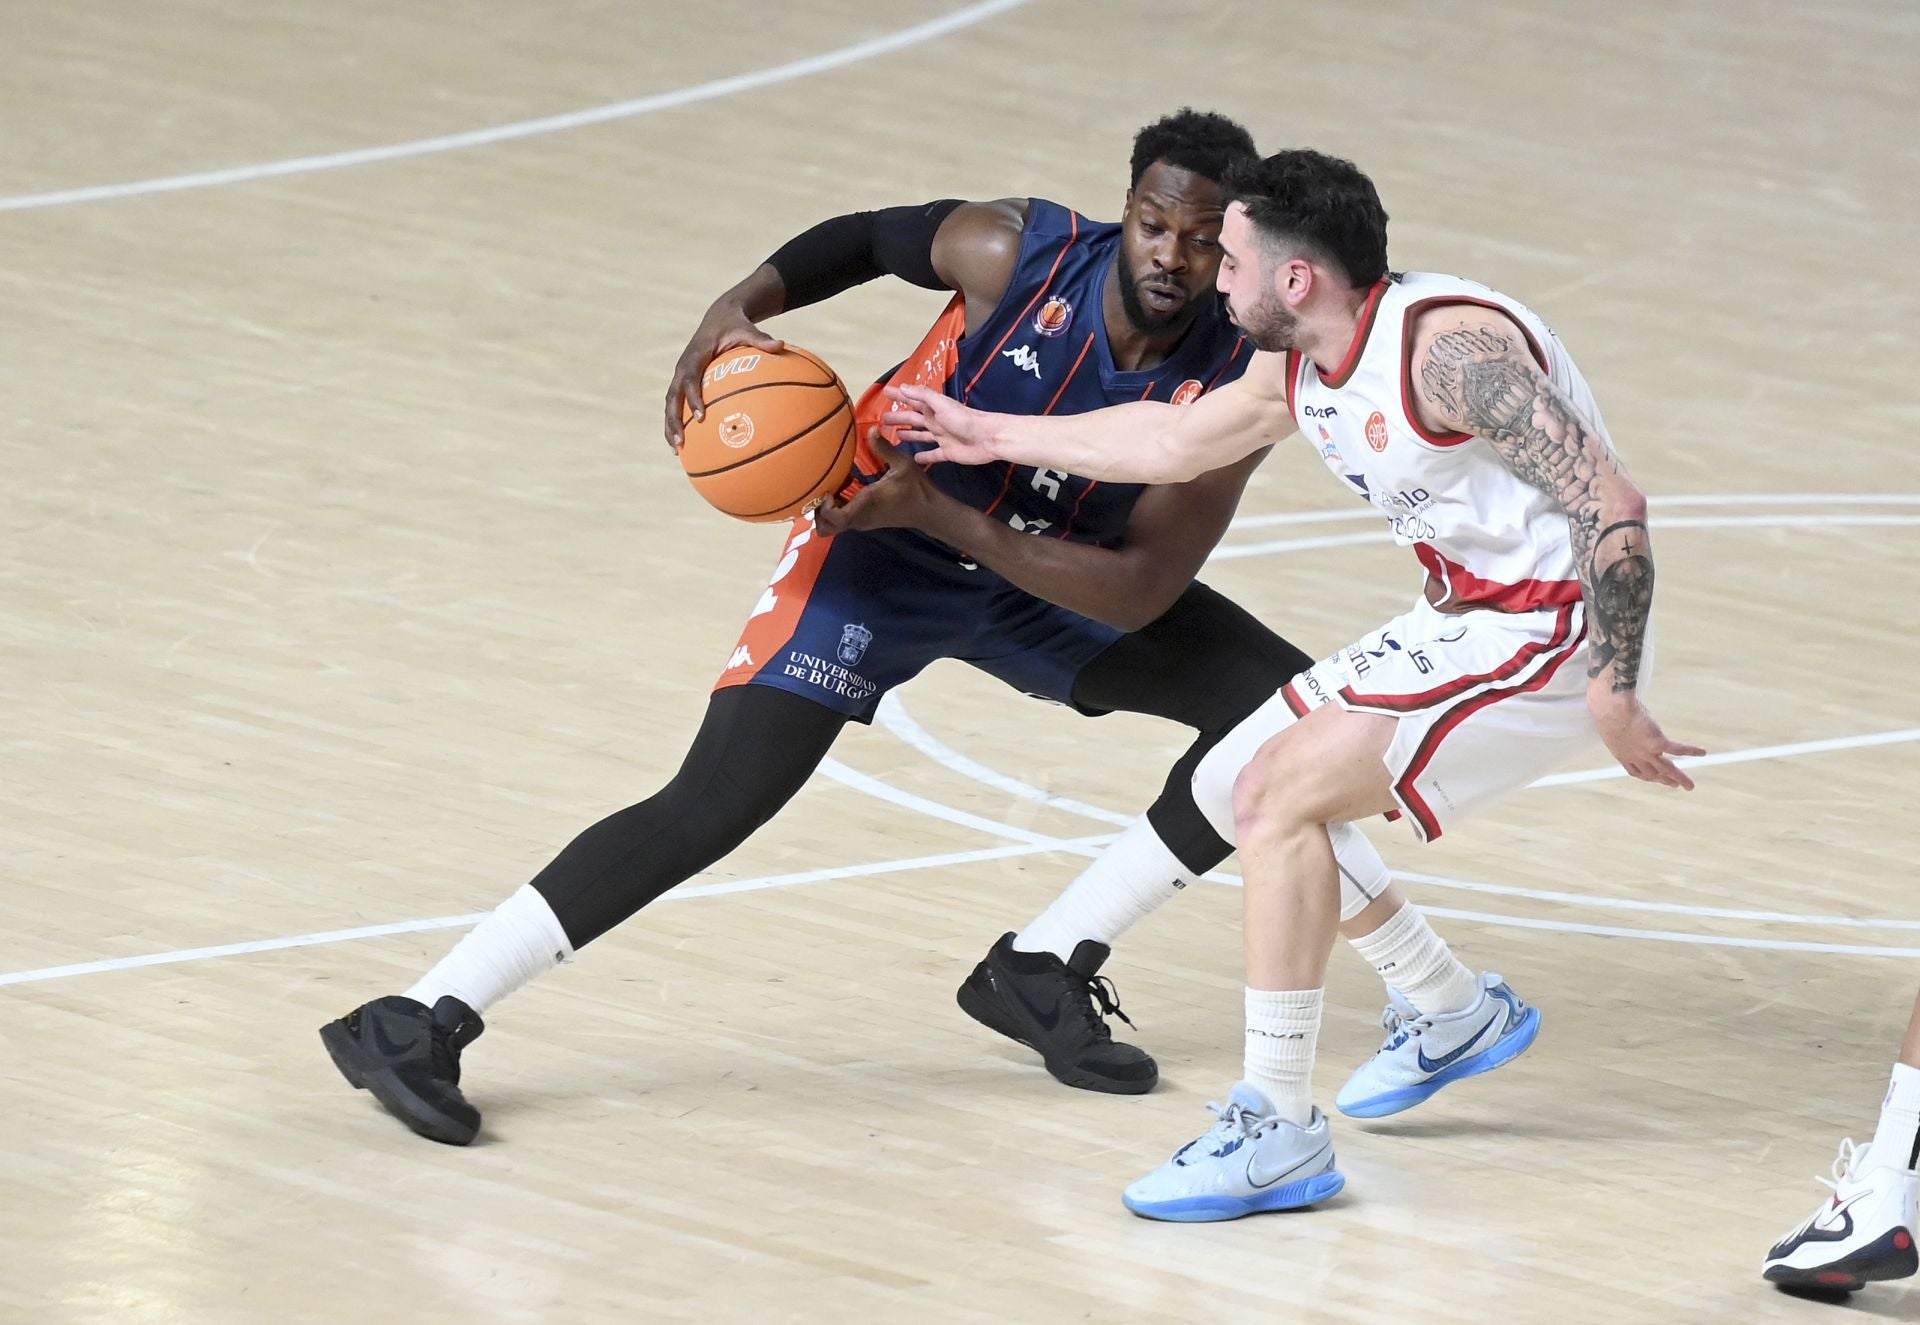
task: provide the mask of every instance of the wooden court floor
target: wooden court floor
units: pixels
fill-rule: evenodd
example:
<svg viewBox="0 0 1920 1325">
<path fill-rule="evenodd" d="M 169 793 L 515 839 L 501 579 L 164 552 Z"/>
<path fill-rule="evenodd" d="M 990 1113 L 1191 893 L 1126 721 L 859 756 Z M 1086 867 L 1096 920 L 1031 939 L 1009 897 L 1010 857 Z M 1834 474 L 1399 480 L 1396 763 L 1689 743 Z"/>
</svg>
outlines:
<svg viewBox="0 0 1920 1325">
<path fill-rule="evenodd" d="M 1920 967 L 1914 607 L 1920 600 L 1918 11 L 1902 0 L 1158 5 L 1057 0 L 540 5 L 34 4 L 0 6 L 0 1320 L 26 1322 L 1169 1321 L 1771 1322 L 1832 1318 L 1759 1283 L 1758 1256 L 1812 1205 L 1839 1137 L 1867 1133 Z M 1030 193 L 1117 214 L 1132 131 L 1187 102 L 1240 116 L 1268 147 L 1307 143 L 1353 156 L 1376 177 L 1393 218 L 1394 264 L 1469 274 L 1527 300 L 1562 331 L 1656 507 L 1662 720 L 1720 757 L 1686 798 L 1594 773 L 1526 791 L 1431 849 L 1374 834 L 1469 963 L 1499 970 L 1544 1010 L 1545 1035 L 1525 1061 L 1382 1125 L 1336 1124 L 1349 1190 L 1320 1211 L 1209 1227 L 1154 1226 L 1125 1214 L 1119 1189 L 1197 1131 L 1239 1068 L 1237 893 L 1198 887 L 1126 938 L 1109 967 L 1166 1080 L 1137 1100 L 1069 1092 L 957 1012 L 951 990 L 995 935 L 1024 923 L 1154 788 L 1183 735 L 1146 719 L 1085 720 L 1024 701 L 958 665 L 936 665 L 743 850 L 499 1009 L 465 1061 L 485 1143 L 460 1151 L 422 1144 L 342 1086 L 313 1038 L 318 1023 L 410 980 L 576 831 L 669 775 L 781 540 L 701 507 L 657 437 L 665 374 L 708 301 L 801 227 L 857 206 Z M 1260 473 L 1208 579 L 1319 653 L 1405 604 L 1416 575 L 1304 452 L 1283 448 Z M 860 380 L 896 361 L 940 306 L 929 294 L 874 285 L 775 325 Z M 1376 1044 L 1377 984 L 1337 952 L 1318 1082 L 1326 1095 Z M 1916 1320 L 1920 1298 L 1896 1285 L 1845 1310 Z"/>
</svg>

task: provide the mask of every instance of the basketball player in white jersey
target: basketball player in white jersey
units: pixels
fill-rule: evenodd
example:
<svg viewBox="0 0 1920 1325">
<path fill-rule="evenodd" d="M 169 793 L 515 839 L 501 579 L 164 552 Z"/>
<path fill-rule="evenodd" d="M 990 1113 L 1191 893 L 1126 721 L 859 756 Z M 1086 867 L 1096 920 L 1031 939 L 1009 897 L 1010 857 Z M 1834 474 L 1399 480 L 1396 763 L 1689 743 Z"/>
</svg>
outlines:
<svg viewBox="0 0 1920 1325">
<path fill-rule="evenodd" d="M 1342 1188 L 1326 1118 L 1312 1102 L 1310 1075 L 1341 891 L 1328 831 L 1376 814 L 1405 819 L 1423 842 L 1600 740 L 1635 778 L 1690 789 L 1673 756 L 1704 753 L 1668 739 L 1640 699 L 1654 575 L 1644 499 L 1615 455 L 1585 380 L 1547 326 L 1516 301 L 1458 277 L 1388 273 L 1385 213 L 1372 183 L 1351 163 L 1301 149 L 1269 157 L 1229 176 L 1218 285 L 1234 318 L 1261 350 L 1241 380 L 1183 407 L 1137 402 L 1069 418 L 989 416 L 916 388 L 892 392 L 906 440 L 935 442 L 921 462 L 1007 460 L 1124 482 L 1189 479 L 1302 429 L 1346 490 L 1378 507 L 1424 570 L 1423 594 L 1409 611 L 1297 677 L 1211 751 L 1194 772 L 1195 798 L 1223 835 L 1236 840 L 1245 877 L 1246 1045 L 1244 1072 L 1213 1128 L 1125 1191 L 1128 1208 L 1152 1218 L 1202 1222 L 1312 1204 Z M 1384 1048 L 1342 1093 L 1375 1096 L 1470 1057 L 1525 1013 L 1496 975 L 1465 991 L 1406 985 Z"/>
<path fill-rule="evenodd" d="M 1831 1171 L 1832 1196 L 1774 1246 L 1763 1261 L 1763 1277 L 1787 1289 L 1844 1296 L 1871 1282 L 1912 1276 L 1920 1266 L 1915 1240 L 1920 1231 L 1916 1208 L 1920 1198 L 1920 1060 L 1920 997 L 1916 997 L 1899 1056 L 1894 1066 L 1875 1132 L 1868 1146 L 1856 1147 L 1850 1137 L 1842 1141 Z"/>
</svg>

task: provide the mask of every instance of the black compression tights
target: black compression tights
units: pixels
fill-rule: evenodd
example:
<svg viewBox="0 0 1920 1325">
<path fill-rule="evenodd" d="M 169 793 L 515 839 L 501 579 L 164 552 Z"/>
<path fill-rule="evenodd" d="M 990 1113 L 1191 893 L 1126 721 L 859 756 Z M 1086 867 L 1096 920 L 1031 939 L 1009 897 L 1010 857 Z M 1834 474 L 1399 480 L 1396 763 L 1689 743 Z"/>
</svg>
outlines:
<svg viewBox="0 0 1920 1325">
<path fill-rule="evenodd" d="M 793 693 L 748 683 L 717 691 L 678 773 L 657 794 L 586 829 L 532 883 L 552 907 L 577 950 L 666 892 L 732 851 L 790 801 L 828 752 L 847 718 Z M 1137 712 L 1165 717 L 1201 733 L 1169 773 L 1163 792 L 1148 812 L 1155 829 L 1182 863 L 1198 874 L 1218 865 L 1230 852 L 1193 803 L 1189 784 L 1194 767 L 1216 741 L 1311 660 L 1227 599 L 1197 582 L 1159 620 L 1122 638 L 1080 671 L 1071 698 L 1083 708 Z"/>
</svg>

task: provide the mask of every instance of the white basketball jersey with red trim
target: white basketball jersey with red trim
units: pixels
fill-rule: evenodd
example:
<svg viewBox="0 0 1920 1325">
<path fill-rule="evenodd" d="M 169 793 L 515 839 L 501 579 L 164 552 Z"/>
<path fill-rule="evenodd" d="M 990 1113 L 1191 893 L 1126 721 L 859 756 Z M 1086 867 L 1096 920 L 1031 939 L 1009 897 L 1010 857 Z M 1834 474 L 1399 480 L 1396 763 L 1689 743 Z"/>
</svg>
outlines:
<svg viewBox="0 0 1920 1325">
<path fill-rule="evenodd" d="M 1415 385 L 1408 378 L 1408 347 L 1413 320 L 1434 305 L 1469 304 L 1499 308 L 1524 328 L 1537 362 L 1605 436 L 1605 430 L 1588 385 L 1550 328 L 1521 303 L 1469 280 L 1439 274 L 1409 273 L 1379 283 L 1370 294 L 1354 341 L 1337 370 L 1325 375 L 1306 357 L 1290 351 L 1290 399 L 1297 424 L 1336 475 L 1386 515 L 1397 543 L 1411 547 L 1441 592 L 1429 596 L 1436 605 L 1525 611 L 1579 600 L 1567 517 L 1553 498 L 1517 477 L 1484 439 L 1463 434 L 1428 434 L 1414 418 Z"/>
</svg>

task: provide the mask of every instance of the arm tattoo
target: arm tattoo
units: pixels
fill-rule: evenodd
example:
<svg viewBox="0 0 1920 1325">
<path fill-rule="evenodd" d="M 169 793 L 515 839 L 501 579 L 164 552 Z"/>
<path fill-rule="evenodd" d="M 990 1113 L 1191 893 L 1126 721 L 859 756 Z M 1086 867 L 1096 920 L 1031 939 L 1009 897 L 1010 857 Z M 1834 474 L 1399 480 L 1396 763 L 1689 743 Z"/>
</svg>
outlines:
<svg viewBox="0 0 1920 1325">
<path fill-rule="evenodd" d="M 1438 335 L 1430 346 L 1421 373 L 1423 394 L 1451 421 L 1489 442 L 1519 478 L 1553 497 L 1568 514 L 1574 560 L 1588 608 L 1591 678 L 1613 663 L 1613 690 L 1622 691 L 1636 688 L 1649 617 L 1654 574 L 1647 528 L 1642 521 L 1625 521 L 1602 528 L 1601 488 L 1621 470 L 1605 440 L 1595 435 L 1540 372 L 1517 359 L 1523 353 L 1512 338 L 1487 328 L 1463 328 Z"/>
</svg>

